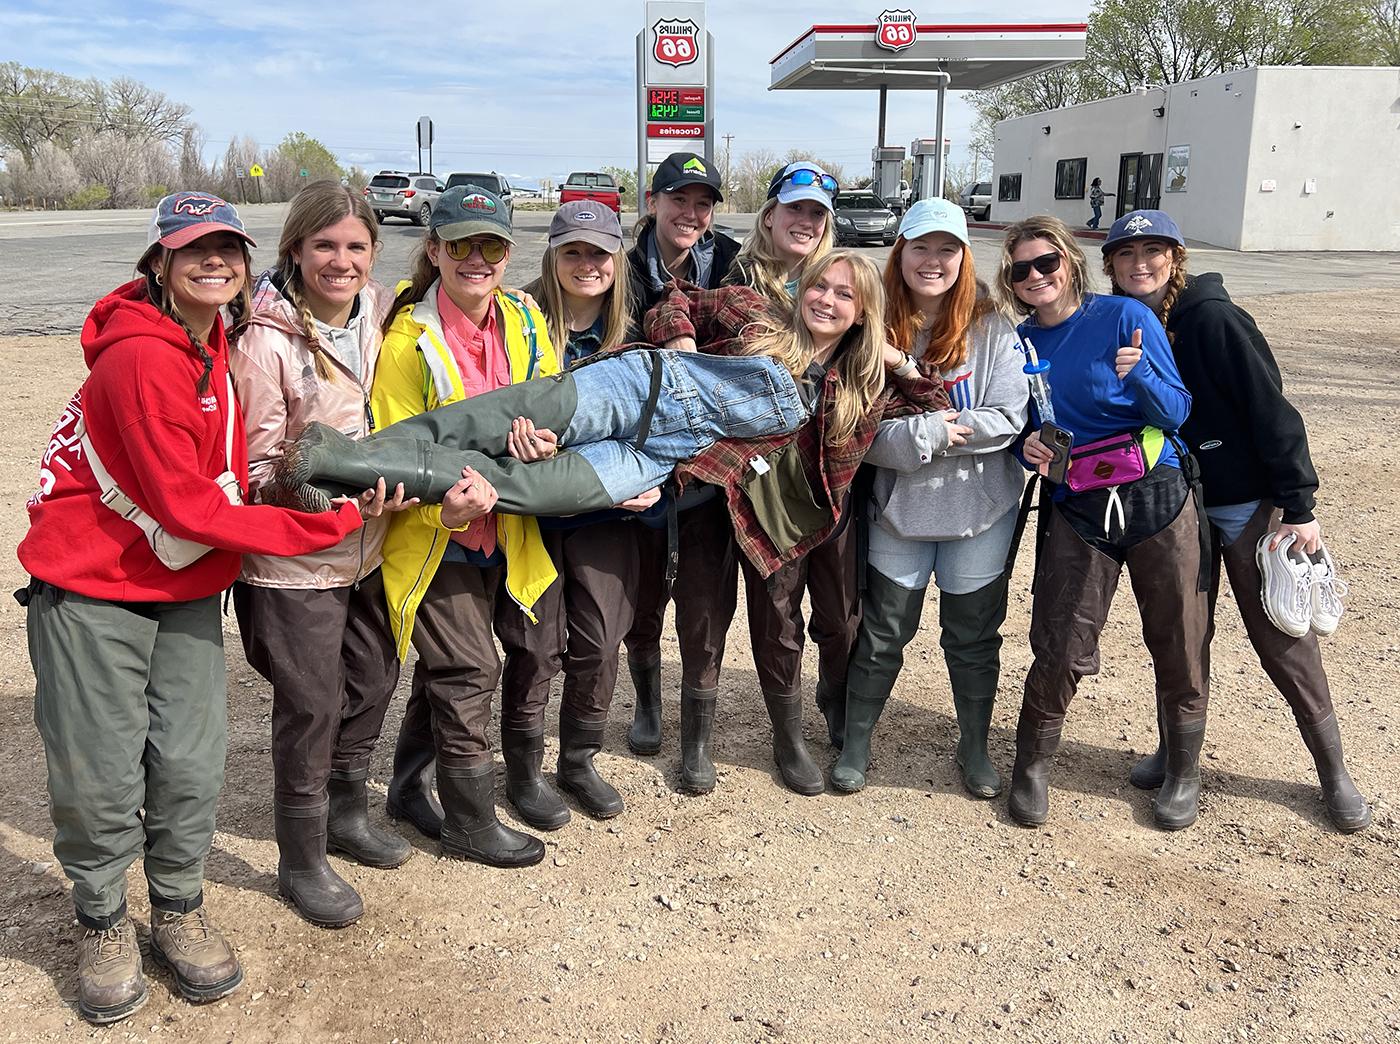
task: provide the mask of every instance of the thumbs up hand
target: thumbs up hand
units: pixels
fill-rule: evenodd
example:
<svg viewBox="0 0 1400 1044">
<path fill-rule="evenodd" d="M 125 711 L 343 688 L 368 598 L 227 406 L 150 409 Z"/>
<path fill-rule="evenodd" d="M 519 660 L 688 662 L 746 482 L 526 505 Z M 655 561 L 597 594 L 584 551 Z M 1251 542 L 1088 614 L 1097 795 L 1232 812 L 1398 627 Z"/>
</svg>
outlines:
<svg viewBox="0 0 1400 1044">
<path fill-rule="evenodd" d="M 1142 331 L 1139 327 L 1133 333 L 1130 346 L 1121 347 L 1116 353 L 1115 362 L 1115 371 L 1120 380 L 1125 379 L 1128 374 L 1137 364 L 1142 356 Z"/>
</svg>

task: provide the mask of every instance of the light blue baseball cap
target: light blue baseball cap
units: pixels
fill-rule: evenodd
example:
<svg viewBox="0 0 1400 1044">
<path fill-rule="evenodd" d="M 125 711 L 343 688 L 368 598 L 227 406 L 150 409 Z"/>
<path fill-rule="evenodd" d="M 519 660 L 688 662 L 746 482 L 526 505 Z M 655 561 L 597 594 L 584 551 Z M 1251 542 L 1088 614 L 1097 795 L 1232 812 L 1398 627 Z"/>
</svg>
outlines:
<svg viewBox="0 0 1400 1044">
<path fill-rule="evenodd" d="M 918 238 L 933 232 L 947 232 L 966 245 L 970 246 L 965 214 L 959 206 L 943 198 L 930 198 L 917 201 L 905 212 L 899 226 L 899 235 L 907 240 Z"/>
</svg>

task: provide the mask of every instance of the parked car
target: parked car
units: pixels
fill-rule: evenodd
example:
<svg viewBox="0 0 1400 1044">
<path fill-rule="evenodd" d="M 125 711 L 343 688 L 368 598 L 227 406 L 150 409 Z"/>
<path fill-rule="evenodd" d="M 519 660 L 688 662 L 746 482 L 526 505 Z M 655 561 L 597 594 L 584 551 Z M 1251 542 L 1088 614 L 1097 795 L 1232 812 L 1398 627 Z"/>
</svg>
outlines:
<svg viewBox="0 0 1400 1044">
<path fill-rule="evenodd" d="M 969 218 L 981 221 L 986 221 L 990 218 L 991 204 L 991 182 L 982 181 L 969 184 L 960 193 L 958 202 Z"/>
<path fill-rule="evenodd" d="M 598 172 L 575 172 L 570 174 L 560 191 L 559 205 L 576 200 L 593 200 L 603 204 L 620 213 L 622 189 L 610 174 Z"/>
<path fill-rule="evenodd" d="M 513 222 L 513 201 L 515 193 L 505 177 L 494 172 L 449 173 L 445 186 L 449 188 L 461 185 L 476 185 L 496 195 L 505 207 L 509 221 Z"/>
<path fill-rule="evenodd" d="M 421 172 L 382 171 L 371 179 L 364 191 L 365 196 L 381 225 L 387 217 L 403 217 L 420 226 L 427 226 L 433 206 L 446 186 L 436 176 Z"/>
<path fill-rule="evenodd" d="M 894 243 L 898 231 L 899 217 L 879 196 L 869 189 L 842 190 L 834 200 L 835 214 L 835 236 L 838 244 L 855 245 L 868 241 L 881 242 L 888 246 Z"/>
</svg>

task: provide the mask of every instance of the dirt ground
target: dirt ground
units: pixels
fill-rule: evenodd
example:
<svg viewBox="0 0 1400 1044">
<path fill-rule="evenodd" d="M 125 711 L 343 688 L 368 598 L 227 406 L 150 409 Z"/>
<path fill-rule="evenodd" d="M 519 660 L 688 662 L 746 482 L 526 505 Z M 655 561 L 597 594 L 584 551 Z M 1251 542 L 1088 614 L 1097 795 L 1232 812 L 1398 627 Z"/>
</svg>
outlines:
<svg viewBox="0 0 1400 1044">
<path fill-rule="evenodd" d="M 148 961 L 152 999 L 134 1018 L 104 1030 L 87 1026 L 74 1010 L 74 926 L 67 884 L 51 853 L 42 750 L 33 723 L 23 612 L 7 597 L 0 610 L 0 1039 L 409 1041 L 472 1039 L 693 1041 L 923 1039 L 932 1040 L 1400 1040 L 1400 750 L 1400 524 L 1400 481 L 1388 445 L 1400 404 L 1400 295 L 1373 290 L 1246 299 L 1274 346 L 1293 397 L 1306 414 L 1322 481 L 1320 514 L 1351 594 L 1342 628 L 1325 647 L 1352 771 L 1376 811 L 1372 829 L 1346 838 L 1329 829 L 1308 758 L 1285 705 L 1254 662 L 1228 595 L 1221 604 L 1201 818 L 1191 830 L 1166 835 L 1151 826 L 1150 797 L 1126 784 L 1130 763 L 1154 742 L 1152 682 L 1129 591 L 1121 591 L 1104 640 L 1104 674 L 1083 684 L 1054 770 L 1050 824 L 1032 831 L 1011 824 L 1003 804 L 965 797 L 950 755 L 955 730 L 932 610 L 909 651 L 907 667 L 876 735 L 871 785 L 858 796 L 795 797 L 780 785 L 741 620 L 731 638 L 717 737 L 720 786 L 707 798 L 676 793 L 678 655 L 666 646 L 666 748 L 650 760 L 626 752 L 631 687 L 621 682 L 600 767 L 626 798 L 627 813 L 606 825 L 582 817 L 546 839 L 550 851 L 541 866 L 514 873 L 440 859 L 428 842 L 397 872 L 335 864 L 363 893 L 368 911 L 360 924 L 334 933 L 307 926 L 276 895 L 268 749 L 270 688 L 246 666 L 229 619 L 231 752 L 206 890 L 211 912 L 237 946 L 248 977 L 234 997 L 201 1009 L 183 1003 Z M 75 337 L 0 338 L 9 431 L 0 448 L 0 544 L 16 546 L 40 448 L 82 370 Z M 1008 775 L 1026 650 L 1029 554 L 1023 554 L 1014 586 L 992 750 Z M 376 756 L 374 793 L 382 798 L 392 740 Z M 148 914 L 138 865 L 130 877 L 134 914 Z M 807 738 L 824 765 L 834 757 L 811 719 Z M 22 581 L 13 557 L 0 575 L 7 591 Z M 403 706 L 397 700 L 385 730 L 392 737 Z"/>
</svg>

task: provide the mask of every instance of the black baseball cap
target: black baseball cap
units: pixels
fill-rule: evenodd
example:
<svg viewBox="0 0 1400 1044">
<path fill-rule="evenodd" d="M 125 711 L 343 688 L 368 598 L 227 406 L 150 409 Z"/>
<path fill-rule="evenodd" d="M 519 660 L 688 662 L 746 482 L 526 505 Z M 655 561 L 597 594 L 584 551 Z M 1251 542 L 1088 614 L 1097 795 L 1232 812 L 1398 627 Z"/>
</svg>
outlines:
<svg viewBox="0 0 1400 1044">
<path fill-rule="evenodd" d="M 671 192 L 688 185 L 700 184 L 710 188 L 717 202 L 723 202 L 719 172 L 702 157 L 692 153 L 683 152 L 670 154 L 655 170 L 651 184 L 651 193 Z"/>
</svg>

